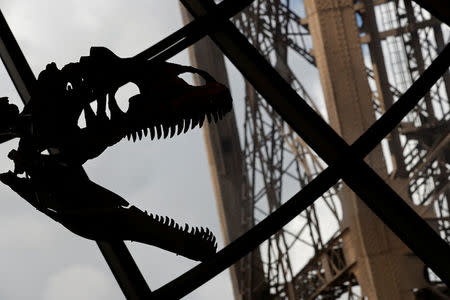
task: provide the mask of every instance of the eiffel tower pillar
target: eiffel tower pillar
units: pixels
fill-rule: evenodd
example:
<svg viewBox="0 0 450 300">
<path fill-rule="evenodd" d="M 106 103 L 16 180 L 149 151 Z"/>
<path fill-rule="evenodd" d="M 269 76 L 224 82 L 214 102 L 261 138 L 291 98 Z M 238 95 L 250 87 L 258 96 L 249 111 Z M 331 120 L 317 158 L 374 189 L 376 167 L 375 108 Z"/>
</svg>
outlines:
<svg viewBox="0 0 450 300">
<path fill-rule="evenodd" d="M 204 135 L 213 186 L 225 245 L 228 244 L 251 228 L 253 224 L 249 219 L 251 207 L 247 194 L 247 180 L 245 172 L 244 160 L 242 155 L 234 111 L 234 109 L 225 116 L 221 122 L 209 124 L 205 121 L 204 128 Z M 234 294 L 234 299 L 239 300 L 262 299 L 269 299 L 269 293 L 265 280 L 261 258 L 257 249 L 229 268 Z M 217 81 L 229 86 L 227 73 L 224 58 L 221 52 L 209 38 L 205 38 L 189 48 L 190 61 L 193 66 L 206 71 L 212 75 Z M 192 19 L 188 12 L 181 6 L 183 20 L 185 24 L 189 23 Z M 194 81 L 198 86 L 202 84 L 199 77 L 195 77 Z"/>
<path fill-rule="evenodd" d="M 354 8 L 354 0 L 304 0 L 309 29 L 313 39 L 314 53 L 319 71 L 330 123 L 337 132 L 351 145 L 375 120 L 370 88 L 368 84 Z M 349 264 L 355 263 L 353 271 L 362 290 L 362 295 L 371 299 L 415 299 L 412 289 L 424 287 L 423 264 L 412 253 L 372 212 L 348 187 L 344 186 L 340 194 L 343 208 L 343 226 L 349 228 L 344 235 L 344 253 Z M 388 180 L 387 173 L 381 147 L 378 147 L 365 159 L 379 175 Z"/>
</svg>

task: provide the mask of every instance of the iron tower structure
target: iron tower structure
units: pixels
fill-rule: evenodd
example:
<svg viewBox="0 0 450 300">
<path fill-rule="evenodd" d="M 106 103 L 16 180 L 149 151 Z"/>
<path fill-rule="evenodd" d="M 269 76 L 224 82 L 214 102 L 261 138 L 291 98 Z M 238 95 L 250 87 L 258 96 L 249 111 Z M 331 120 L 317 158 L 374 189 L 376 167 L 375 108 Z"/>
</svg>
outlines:
<svg viewBox="0 0 450 300">
<path fill-rule="evenodd" d="M 234 24 L 305 100 L 319 113 L 319 102 L 308 94 L 311 81 L 301 72 L 306 65 L 318 67 L 327 113 L 323 116 L 348 143 L 352 143 L 405 92 L 445 46 L 443 24 L 411 0 L 361 0 L 357 1 L 309 0 L 300 1 L 278 0 L 259 0 L 234 18 Z M 230 269 L 236 299 L 362 299 L 414 299 L 428 295 L 441 295 L 447 290 L 426 267 L 357 197 L 346 185 L 338 183 L 280 231 Z M 225 242 L 229 243 L 277 209 L 298 187 L 303 188 L 327 166 L 283 120 L 249 82 L 244 81 L 245 97 L 242 119 L 231 114 L 224 122 L 205 128 L 205 136 Z M 450 243 L 449 200 L 449 112 L 450 76 L 448 70 L 424 98 L 369 156 L 366 161 L 423 218 Z M 203 39 L 191 49 L 191 60 L 194 65 L 207 70 L 223 82 L 227 80 L 223 55 L 210 40 Z M 184 12 L 185 22 L 190 17 Z"/>
<path fill-rule="evenodd" d="M 442 282 L 450 284 L 449 237 L 449 186 L 448 141 L 450 44 L 446 42 L 443 27 L 432 15 L 410 0 L 308 0 L 292 2 L 288 0 L 225 0 L 216 5 L 213 0 L 180 0 L 197 19 L 134 57 L 157 62 L 166 60 L 194 43 L 190 53 L 193 64 L 208 71 L 222 82 L 227 83 L 224 53 L 245 78 L 243 120 L 230 113 L 223 122 L 205 128 L 205 137 L 226 247 L 212 257 L 154 291 L 150 290 L 122 241 L 97 242 L 125 295 L 131 299 L 180 299 L 229 266 L 236 299 L 443 299 L 450 292 Z M 0 14 L 0 55 L 23 101 L 28 101 L 34 77 L 6 22 Z M 303 74 L 305 63 L 318 68 L 327 114 L 321 118 L 318 114 L 317 102 L 307 94 L 311 79 Z M 450 10 L 445 0 L 415 0 L 448 25 Z M 227 20 L 251 3 L 248 8 L 234 18 L 234 25 Z M 442 281 L 424 265 L 424 261 L 441 277 Z M 195 43 L 207 34 L 212 38 Z M 185 20 L 189 20 L 189 14 L 183 13 Z"/>
</svg>

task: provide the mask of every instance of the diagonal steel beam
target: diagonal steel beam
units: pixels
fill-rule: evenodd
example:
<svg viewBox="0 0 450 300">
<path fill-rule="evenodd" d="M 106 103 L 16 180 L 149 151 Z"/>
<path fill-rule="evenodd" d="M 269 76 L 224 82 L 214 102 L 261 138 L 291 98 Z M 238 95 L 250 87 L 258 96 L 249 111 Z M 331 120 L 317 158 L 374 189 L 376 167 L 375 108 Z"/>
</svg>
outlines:
<svg viewBox="0 0 450 300">
<path fill-rule="evenodd" d="M 128 249 L 123 241 L 113 242 L 97 241 L 97 245 L 114 275 L 119 285 L 127 299 L 150 299 L 151 292 Z M 36 81 L 35 77 L 4 17 L 0 10 L 0 55 L 3 62 L 24 104 L 29 103 L 31 92 Z M 87 177 L 86 173 L 82 173 Z"/>
<path fill-rule="evenodd" d="M 344 142 L 291 88 L 259 54 L 236 29 L 229 21 L 221 30 L 210 35 L 215 42 L 243 74 L 278 112 L 312 147 L 327 162 L 340 170 L 345 181 L 388 226 L 427 264 L 438 274 L 444 282 L 450 282 L 450 263 L 444 259 L 450 252 L 450 247 L 368 166 L 362 161 L 357 160 L 358 153 Z M 437 79 L 449 66 L 449 48 L 447 47 L 437 61 L 433 65 L 433 71 L 428 73 L 420 82 L 422 86 L 415 85 L 406 96 L 418 96 L 419 100 Z M 394 128 L 385 125 L 396 115 L 400 112 L 394 110 L 384 118 L 386 123 L 379 123 L 366 135 L 358 142 L 357 146 L 368 149 L 380 142 L 372 139 L 371 135 L 378 135 L 382 137 Z M 199 16 L 207 12 L 215 4 L 211 2 L 192 0 L 182 1 L 195 17 Z M 240 251 L 235 244 L 224 253 L 220 252 L 203 271 L 212 270 L 215 265 L 224 265 L 225 260 Z M 175 286 L 177 291 L 188 287 L 187 278 L 192 279 L 191 283 L 195 281 L 194 277 L 203 275 L 194 272 L 190 275 L 182 276 L 176 285 L 169 285 L 172 291 Z M 169 289 L 164 287 L 154 293 L 158 295 Z M 247 240 L 241 240 L 241 247 L 251 240 L 246 236 Z M 303 195 L 313 195 L 312 191 L 308 189 Z M 323 176 L 332 182 L 328 177 L 328 171 Z M 430 85 L 427 89 L 423 88 L 426 84 Z M 209 3 L 209 7 L 205 7 L 205 3 Z"/>
<path fill-rule="evenodd" d="M 30 99 L 30 93 L 36 80 L 34 75 L 10 29 L 1 11 L 0 12 L 0 55 L 3 63 L 16 89 L 24 104 L 28 103 Z"/>
<path fill-rule="evenodd" d="M 222 25 L 222 21 L 227 20 L 235 15 L 252 3 L 255 0 L 241 0 L 237 2 L 233 0 L 225 0 L 218 4 L 217 7 L 206 15 L 199 17 L 149 48 L 134 56 L 132 59 L 138 61 L 143 60 L 160 61 L 164 61 L 170 58 L 185 49 Z"/>
<path fill-rule="evenodd" d="M 338 181 L 341 175 L 342 169 L 349 168 L 349 162 L 353 162 L 353 169 L 358 169 L 358 162 L 372 151 L 385 135 L 394 129 L 406 115 L 420 100 L 445 71 L 450 63 L 450 46 L 446 48 L 424 73 L 399 99 L 382 117 L 378 120 L 351 146 L 348 154 L 342 160 L 326 169 L 300 191 L 278 209 L 247 232 L 219 252 L 210 260 L 195 267 L 171 282 L 155 291 L 154 292 L 155 297 L 163 299 L 169 297 L 181 298 L 220 273 L 229 266 L 255 248 L 279 230 L 310 205 L 319 197 Z M 443 251 L 435 255 L 445 255 L 449 250 Z M 443 267 L 448 268 L 448 263 Z"/>
<path fill-rule="evenodd" d="M 252 84 L 255 88 L 272 106 L 280 115 L 311 147 L 328 165 L 332 165 L 347 156 L 349 164 L 351 159 L 348 155 L 350 147 L 296 92 L 259 53 L 236 28 L 229 20 L 221 29 L 209 35 L 230 60 Z M 444 268 L 442 262 L 437 255 L 436 251 L 441 251 L 440 254 L 450 253 L 450 248 L 429 225 L 407 205 L 405 201 L 372 170 L 365 162 L 361 162 L 357 169 L 358 173 L 350 174 L 348 166 L 342 169 L 347 171 L 342 174 L 345 182 L 382 220 L 411 249 L 445 281 L 450 283 L 450 260 Z M 210 0 L 181 0 L 195 17 L 205 14 L 216 5 Z M 449 68 L 446 59 L 440 67 L 445 69 Z"/>
<path fill-rule="evenodd" d="M 450 26 L 450 2 L 447 0 L 414 0 L 415 2 L 428 11 L 442 22 Z"/>
</svg>

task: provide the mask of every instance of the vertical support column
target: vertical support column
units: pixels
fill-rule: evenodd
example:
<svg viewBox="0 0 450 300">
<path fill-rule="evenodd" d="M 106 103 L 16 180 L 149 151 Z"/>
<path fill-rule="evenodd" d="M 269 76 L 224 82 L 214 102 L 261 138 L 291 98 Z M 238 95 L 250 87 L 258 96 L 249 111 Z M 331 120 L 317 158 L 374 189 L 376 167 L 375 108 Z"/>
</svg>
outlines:
<svg viewBox="0 0 450 300">
<path fill-rule="evenodd" d="M 251 218 L 252 210 L 247 195 L 246 187 L 247 183 L 244 160 L 241 150 L 234 111 L 230 111 L 222 121 L 215 124 L 204 124 L 204 135 L 211 175 L 225 244 L 228 244 L 252 227 Z M 235 299 L 267 299 L 262 297 L 270 292 L 265 289 L 265 279 L 261 259 L 257 249 L 230 268 L 230 272 Z M 188 49 L 192 66 L 205 70 L 218 81 L 229 86 L 223 55 L 214 43 L 208 38 L 204 38 Z M 181 4 L 182 17 L 185 24 L 193 19 Z M 195 81 L 198 85 L 202 84 L 197 76 Z"/>
<path fill-rule="evenodd" d="M 304 0 L 310 31 L 313 39 L 314 51 L 322 85 L 331 126 L 351 145 L 375 120 L 370 94 L 370 89 L 367 79 L 352 0 Z M 421 263 L 404 245 L 346 185 L 340 193 L 343 207 L 343 226 L 349 229 L 344 235 L 344 251 L 348 264 L 356 263 L 353 271 L 362 289 L 362 293 L 370 299 L 413 299 L 412 287 L 421 287 L 423 274 Z M 366 160 L 376 172 L 386 179 L 387 175 L 381 147 L 377 147 Z"/>
<path fill-rule="evenodd" d="M 433 32 L 435 37 L 437 49 L 438 53 L 442 52 L 445 46 L 441 23 L 440 25 L 435 25 L 433 28 Z M 446 92 L 447 99 L 450 99 L 450 72 L 448 69 L 444 74 L 442 78 L 443 78 L 444 87 Z M 447 189 L 444 194 L 445 194 L 447 206 L 448 207 L 450 208 L 450 191 Z M 440 159 L 445 162 L 445 154 L 442 154 Z M 442 176 L 444 177 L 446 172 L 442 172 Z M 447 180 L 444 178 L 442 178 L 442 182 L 444 182 Z M 442 166 L 441 169 L 442 171 Z"/>
<path fill-rule="evenodd" d="M 442 30 L 441 24 L 433 26 L 433 32 L 435 37 L 437 49 L 438 53 L 442 52 L 445 46 L 445 43 Z M 445 90 L 447 95 L 447 99 L 450 99 L 450 73 L 448 70 L 444 73 L 443 78 L 445 86 Z"/>
<path fill-rule="evenodd" d="M 408 42 L 410 47 L 411 47 L 409 51 L 406 51 L 407 57 L 410 59 L 414 58 L 415 62 L 414 68 L 416 68 L 418 72 L 417 76 L 414 76 L 414 74 L 411 70 L 411 65 L 410 67 L 410 71 L 413 81 L 421 74 L 425 71 L 425 63 L 422 51 L 420 38 L 419 33 L 417 29 L 409 30 L 410 39 Z M 426 110 L 428 114 L 427 118 L 422 121 L 426 122 L 432 122 L 436 120 L 435 114 L 430 93 L 427 93 L 424 98 Z M 416 19 L 414 13 L 414 9 L 411 0 L 405 0 L 404 2 L 406 14 L 406 18 L 410 26 L 416 25 Z"/>
<path fill-rule="evenodd" d="M 363 0 L 365 7 L 365 11 L 363 15 L 364 19 L 364 25 L 365 25 L 370 37 L 369 46 L 372 62 L 377 91 L 378 91 L 378 98 L 385 111 L 391 107 L 393 103 L 393 96 L 391 92 L 384 60 L 383 53 L 376 20 L 373 0 Z M 387 138 L 392 155 L 393 171 L 394 178 L 404 179 L 407 175 L 399 135 L 397 130 L 394 130 Z"/>
</svg>

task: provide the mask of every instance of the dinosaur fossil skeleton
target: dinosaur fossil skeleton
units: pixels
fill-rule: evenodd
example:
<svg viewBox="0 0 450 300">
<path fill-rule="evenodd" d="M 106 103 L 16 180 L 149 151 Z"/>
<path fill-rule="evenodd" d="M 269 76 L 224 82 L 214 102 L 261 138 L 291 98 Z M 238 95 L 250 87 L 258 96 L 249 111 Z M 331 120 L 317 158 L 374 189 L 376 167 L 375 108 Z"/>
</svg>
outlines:
<svg viewBox="0 0 450 300">
<path fill-rule="evenodd" d="M 216 122 L 232 109 L 232 100 L 228 89 L 216 81 L 206 72 L 190 67 L 164 62 L 153 62 L 147 61 L 139 63 L 132 59 L 118 57 L 106 48 L 92 47 L 89 57 L 81 57 L 80 62 L 67 64 L 60 71 L 54 63 L 49 64 L 39 76 L 30 101 L 21 112 L 5 98 L 0 98 L 0 143 L 15 138 L 20 138 L 18 149 L 10 152 L 8 156 L 15 164 L 14 172 L 0 173 L 0 180 L 7 185 L 37 209 L 80 236 L 96 240 L 132 240 L 156 246 L 194 260 L 203 260 L 215 253 L 217 245 L 213 234 L 209 229 L 182 227 L 172 219 L 143 212 L 119 196 L 82 176 L 81 165 L 88 160 L 96 157 L 125 137 L 134 141 L 149 135 L 150 139 L 172 137 L 197 126 L 201 127 L 204 121 Z M 118 89 L 129 82 L 135 83 L 140 93 L 129 99 L 129 109 L 124 113 L 118 106 L 115 95 Z M 191 86 L 178 76 L 183 73 L 196 73 L 204 79 L 205 84 L 201 86 Z M 81 129 L 77 122 L 84 111 L 87 126 Z M 91 107 L 91 102 L 97 102 L 96 114 Z M 48 156 L 42 152 L 48 148 L 52 154 Z M 110 117 L 105 112 L 109 107 Z"/>
</svg>

